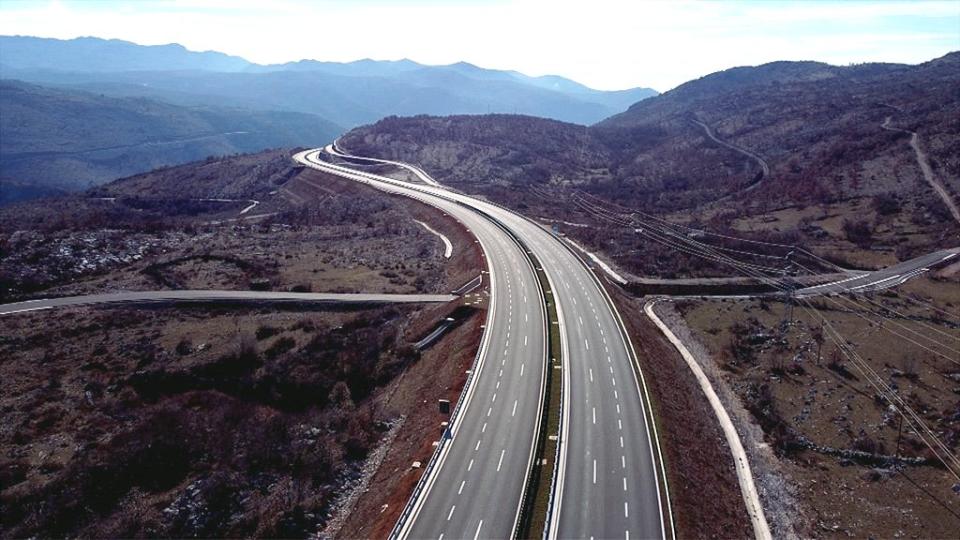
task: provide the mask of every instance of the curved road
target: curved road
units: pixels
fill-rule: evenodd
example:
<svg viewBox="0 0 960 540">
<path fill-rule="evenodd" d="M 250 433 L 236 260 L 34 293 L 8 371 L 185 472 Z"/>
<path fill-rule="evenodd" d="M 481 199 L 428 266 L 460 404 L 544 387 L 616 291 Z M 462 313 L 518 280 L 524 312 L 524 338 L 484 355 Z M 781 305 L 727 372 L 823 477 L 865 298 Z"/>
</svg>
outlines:
<svg viewBox="0 0 960 540">
<path fill-rule="evenodd" d="M 327 163 L 319 158 L 320 149 L 299 153 L 294 159 L 311 167 L 421 198 L 438 198 L 483 212 L 501 222 L 527 245 L 540 260 L 557 299 L 564 364 L 563 388 L 565 413 L 561 423 L 560 462 L 553 486 L 555 502 L 549 533 L 550 537 L 659 538 L 674 536 L 658 444 L 649 411 L 649 401 L 635 363 L 633 351 L 614 306 L 585 264 L 555 236 L 527 219 L 501 207 L 433 185 L 416 185 Z M 447 508 L 434 503 L 421 505 L 411 529 L 402 529 L 400 536 L 435 537 L 436 527 L 420 527 L 421 519 L 433 524 L 463 511 L 461 506 Z M 512 466 L 489 451 L 482 463 L 448 455 L 444 461 L 445 468 L 480 470 L 483 476 L 496 476 L 501 467 Z M 510 498 L 486 498 L 481 509 L 471 507 L 467 510 L 489 516 L 510 514 L 519 492 L 514 488 L 503 490 Z M 495 531 L 474 520 L 478 527 L 446 532 L 446 537 L 507 537 L 512 530 Z M 462 421 L 461 431 L 475 421 L 489 429 L 514 422 L 513 415 L 474 420 L 469 415 Z M 496 395 L 508 402 L 526 397 L 518 388 L 505 388 Z M 459 492 L 459 483 L 448 478 L 435 480 L 433 487 L 446 483 L 445 492 Z M 489 313 L 493 324 L 503 317 L 499 307 Z M 503 340 L 503 327 L 492 327 L 488 333 Z M 529 325 L 523 329 L 532 340 L 537 329 Z M 505 460 L 522 460 L 524 456 L 513 454 Z M 477 382 L 483 387 L 485 375 L 481 373 Z M 537 411 L 531 408 L 525 413 L 536 417 Z M 467 224 L 476 232 L 478 226 Z"/>
<path fill-rule="evenodd" d="M 304 165 L 371 185 L 375 188 L 412 197 L 443 210 L 462 222 L 478 238 L 488 263 L 491 293 L 485 332 L 466 392 L 461 398 L 450 428 L 452 438 L 444 443 L 422 482 L 422 490 L 409 507 L 410 513 L 396 532 L 401 537 L 426 538 L 506 538 L 512 535 L 517 523 L 526 479 L 531 466 L 539 422 L 546 357 L 543 303 L 536 275 L 525 254 L 513 238 L 497 225 L 444 193 L 442 189 L 437 193 L 412 189 L 410 184 L 326 163 L 318 159 L 318 149 L 296 154 L 295 159 Z"/>
<path fill-rule="evenodd" d="M 757 187 L 763 179 L 769 177 L 770 173 L 770 169 L 768 163 L 759 154 L 742 147 L 719 138 L 707 124 L 692 117 L 690 121 L 696 124 L 703 128 L 707 136 L 713 141 L 725 147 L 747 156 L 757 162 L 761 168 L 762 173 L 760 177 L 744 188 L 741 192 L 746 192 L 751 191 Z"/>
</svg>

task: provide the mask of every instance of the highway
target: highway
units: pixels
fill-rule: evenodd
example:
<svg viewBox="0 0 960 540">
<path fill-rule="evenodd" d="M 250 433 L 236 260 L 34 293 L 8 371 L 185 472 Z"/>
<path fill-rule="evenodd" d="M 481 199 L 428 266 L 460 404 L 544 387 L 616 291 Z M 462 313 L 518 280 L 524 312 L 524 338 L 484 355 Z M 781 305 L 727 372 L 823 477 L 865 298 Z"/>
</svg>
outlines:
<svg viewBox="0 0 960 540">
<path fill-rule="evenodd" d="M 445 196 L 410 189 L 406 183 L 326 164 L 317 158 L 317 150 L 296 154 L 295 159 L 302 164 L 365 183 L 384 191 L 410 196 L 440 209 L 462 222 L 478 238 L 489 267 L 490 298 L 485 332 L 467 389 L 461 399 L 450 427 L 452 438 L 444 442 L 424 477 L 421 487 L 396 531 L 399 537 L 426 538 L 506 538 L 511 536 L 517 525 L 525 484 L 532 462 L 539 421 L 546 361 L 545 316 L 540 288 L 531 264 L 515 240 L 500 227 L 469 208 Z"/>
<path fill-rule="evenodd" d="M 662 471 L 655 456 L 657 444 L 648 421 L 649 402 L 635 371 L 631 346 L 618 321 L 618 315 L 594 276 L 581 261 L 552 234 L 527 220 L 503 209 L 493 214 L 503 220 L 526 241 L 541 260 L 556 295 L 562 326 L 562 344 L 564 352 L 564 392 L 565 412 L 559 472 L 554 487 L 559 504 L 551 524 L 550 537 L 569 538 L 662 538 L 673 534 L 659 488 Z"/>
<path fill-rule="evenodd" d="M 338 145 L 338 139 L 325 147 L 323 151 L 328 154 L 340 158 L 359 161 L 374 164 L 383 164 L 395 166 L 403 169 L 413 174 L 422 182 L 428 185 L 435 186 L 441 185 L 420 168 L 409 164 L 373 158 L 357 156 L 346 154 L 339 150 Z"/>
<path fill-rule="evenodd" d="M 388 184 L 419 197 L 430 195 L 461 203 L 497 220 L 525 243 L 541 262 L 557 301 L 564 365 L 562 387 L 564 406 L 560 440 L 560 455 L 553 486 L 555 500 L 548 533 L 549 538 L 663 538 L 675 535 L 656 433 L 652 424 L 641 374 L 634 367 L 634 355 L 616 310 L 592 272 L 562 241 L 532 221 L 496 205 L 445 189 L 427 177 L 422 185 L 403 182 L 324 163 L 315 150 L 302 158 L 329 172 Z M 960 248 L 934 253 L 884 269 L 796 291 L 801 295 L 877 289 L 895 285 L 957 256 Z M 431 536 L 424 529 L 413 527 L 411 537 Z M 492 532 L 479 529 L 464 536 L 495 536 Z M 331 154 L 354 159 L 366 159 L 347 155 L 337 148 Z M 425 510 L 418 519 L 428 519 Z M 377 163 L 394 163 L 379 159 Z"/>
<path fill-rule="evenodd" d="M 391 188 L 418 198 L 438 198 L 471 208 L 499 221 L 529 247 L 541 262 L 557 299 L 564 367 L 562 389 L 565 406 L 561 422 L 560 455 L 553 491 L 555 500 L 549 531 L 549 537 L 661 538 L 674 536 L 668 497 L 662 496 L 663 470 L 654 428 L 649 420 L 649 401 L 634 363 L 632 349 L 615 309 L 594 275 L 578 257 L 557 238 L 533 222 L 499 206 L 445 189 L 433 183 L 412 184 L 323 162 L 318 149 L 295 155 L 299 162 L 338 175 Z M 423 504 L 412 527 L 401 530 L 400 536 L 432 537 L 437 528 L 420 528 L 420 520 L 436 521 L 446 519 L 442 506 Z M 472 470 L 481 470 L 484 476 L 494 475 L 511 460 L 523 456 L 500 456 L 488 450 L 483 463 L 473 463 Z M 477 530 L 461 529 L 455 537 L 505 537 L 510 535 L 486 529 L 486 521 Z M 487 500 L 486 515 L 507 514 L 512 507 L 502 499 Z M 508 402 L 525 397 L 514 388 L 505 388 L 496 395 Z M 434 481 L 434 489 L 443 484 L 446 491 L 459 491 L 459 483 L 445 478 Z M 517 421 L 494 415 L 480 422 L 489 429 L 500 423 Z M 493 326 L 488 333 L 503 339 L 503 328 Z M 491 311 L 494 324 L 503 312 Z M 453 517 L 462 509 L 458 506 L 448 510 Z M 465 458 L 459 458 L 454 467 L 463 468 Z M 526 327 L 527 335 L 532 337 L 533 327 Z M 462 430 L 473 420 L 464 419 Z M 527 414 L 537 415 L 531 408 Z"/>
<path fill-rule="evenodd" d="M 4 315 L 69 306 L 109 304 L 145 304 L 193 302 L 200 303 L 315 303 L 338 304 L 428 303 L 453 301 L 459 297 L 452 295 L 404 294 L 298 293 L 292 292 L 212 290 L 168 290 L 158 291 L 125 292 L 40 299 L 0 305 L 0 315 Z"/>
</svg>

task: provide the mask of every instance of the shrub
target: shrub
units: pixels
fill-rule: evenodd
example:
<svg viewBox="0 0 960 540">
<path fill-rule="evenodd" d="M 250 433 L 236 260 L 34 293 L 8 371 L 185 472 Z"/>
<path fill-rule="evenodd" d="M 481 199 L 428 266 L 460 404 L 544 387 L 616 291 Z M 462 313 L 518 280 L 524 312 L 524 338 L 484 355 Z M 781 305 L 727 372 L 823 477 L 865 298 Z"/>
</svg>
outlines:
<svg viewBox="0 0 960 540">
<path fill-rule="evenodd" d="M 294 339 L 288 336 L 284 336 L 277 339 L 264 353 L 267 358 L 272 360 L 281 354 L 293 349 L 295 347 L 296 343 Z"/>
<path fill-rule="evenodd" d="M 183 338 L 177 345 L 175 349 L 177 353 L 182 356 L 189 354 L 193 351 L 192 343 L 189 338 Z"/>
<path fill-rule="evenodd" d="M 872 227 L 864 220 L 858 220 L 852 221 L 844 218 L 842 226 L 844 232 L 847 239 L 862 248 L 868 247 L 872 241 Z"/>
<path fill-rule="evenodd" d="M 262 325 L 257 328 L 255 332 L 255 336 L 258 341 L 261 341 L 279 333 L 279 329 L 270 326 Z"/>
<path fill-rule="evenodd" d="M 878 195 L 873 198 L 872 205 L 876 212 L 881 215 L 889 215 L 901 213 L 901 203 L 895 195 L 887 193 Z"/>
</svg>

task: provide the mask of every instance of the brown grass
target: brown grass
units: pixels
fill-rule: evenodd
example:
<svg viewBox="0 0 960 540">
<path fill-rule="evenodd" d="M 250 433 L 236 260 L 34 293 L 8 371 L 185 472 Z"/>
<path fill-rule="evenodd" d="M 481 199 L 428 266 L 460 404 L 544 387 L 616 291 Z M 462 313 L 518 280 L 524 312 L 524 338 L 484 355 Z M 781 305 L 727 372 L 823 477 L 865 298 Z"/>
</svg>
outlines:
<svg viewBox="0 0 960 540">
<path fill-rule="evenodd" d="M 916 436 L 905 428 L 898 450 L 898 417 L 857 369 L 827 339 L 818 363 L 813 335 L 820 321 L 797 307 L 795 322 L 784 335 L 778 329 L 786 310 L 780 303 L 711 301 L 685 306 L 685 319 L 725 374 L 724 382 L 754 414 L 780 458 L 782 474 L 804 506 L 798 515 L 810 520 L 799 528 L 820 536 L 895 536 L 950 537 L 960 524 L 960 507 L 951 488 L 955 481 L 942 468 L 845 459 L 807 449 L 796 442 L 805 439 L 813 444 L 843 450 L 866 450 L 875 454 L 925 458 L 932 456 Z M 941 358 L 888 332 L 892 329 L 909 336 L 908 329 L 938 336 L 947 347 L 960 345 L 960 324 L 935 317 L 935 313 L 890 292 L 872 296 L 873 300 L 914 318 L 889 321 L 882 326 L 868 323 L 852 312 L 840 310 L 827 299 L 816 300 L 817 312 L 826 317 L 872 367 L 910 403 L 955 453 L 960 431 L 957 393 L 958 359 Z M 948 311 L 958 301 L 957 285 L 917 278 L 905 288 Z"/>
</svg>

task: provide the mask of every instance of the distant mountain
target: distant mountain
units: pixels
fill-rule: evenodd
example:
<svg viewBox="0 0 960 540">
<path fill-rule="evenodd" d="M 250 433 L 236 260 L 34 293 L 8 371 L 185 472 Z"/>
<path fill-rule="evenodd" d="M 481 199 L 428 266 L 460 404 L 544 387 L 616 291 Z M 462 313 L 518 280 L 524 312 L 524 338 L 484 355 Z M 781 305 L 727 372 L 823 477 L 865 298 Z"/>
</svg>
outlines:
<svg viewBox="0 0 960 540">
<path fill-rule="evenodd" d="M 19 36 L 0 36 L 0 64 L 5 69 L 17 70 L 95 72 L 107 72 L 153 70 L 186 70 L 241 71 L 250 67 L 250 63 L 241 58 L 211 51 L 205 52 L 190 51 L 177 44 L 146 46 L 120 40 L 110 40 L 88 37 L 64 40 Z"/>
<path fill-rule="evenodd" d="M 264 110 L 280 110 L 313 113 L 348 127 L 370 123 L 386 116 L 427 114 L 442 115 L 500 112 L 529 114 L 588 125 L 623 110 L 636 101 L 657 94 L 653 90 L 642 88 L 612 92 L 595 90 L 558 76 L 530 77 L 514 71 L 489 70 L 465 63 L 429 67 L 409 60 L 389 61 L 362 60 L 344 63 L 309 60 L 273 65 L 258 65 L 217 53 L 194 53 L 176 45 L 144 47 L 126 42 L 98 40 L 92 37 L 66 41 L 5 36 L 0 43 L 0 75 L 45 85 L 70 86 L 114 96 L 142 96 L 182 105 L 226 105 Z M 83 60 L 75 63 L 73 55 Z"/>
<path fill-rule="evenodd" d="M 300 61 L 269 65 L 258 65 L 248 68 L 247 72 L 294 71 L 316 71 L 340 76 L 363 77 L 387 77 L 411 70 L 420 69 L 426 66 L 405 58 L 398 61 L 380 61 L 369 59 L 365 59 L 349 62 L 329 62 L 305 59 Z"/>
<path fill-rule="evenodd" d="M 261 112 L 210 107 L 184 107 L 142 98 L 114 98 L 72 90 L 52 89 L 14 81 L 0 81 L 0 201 L 7 202 L 58 191 L 73 191 L 158 167 L 203 159 L 209 156 L 255 151 L 267 148 L 321 145 L 331 141 L 342 131 L 340 127 L 313 115 L 287 112 Z"/>
</svg>

